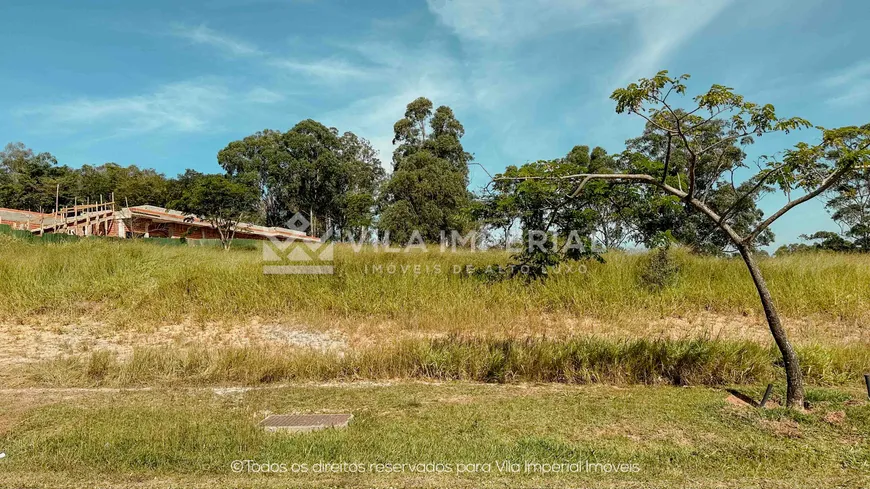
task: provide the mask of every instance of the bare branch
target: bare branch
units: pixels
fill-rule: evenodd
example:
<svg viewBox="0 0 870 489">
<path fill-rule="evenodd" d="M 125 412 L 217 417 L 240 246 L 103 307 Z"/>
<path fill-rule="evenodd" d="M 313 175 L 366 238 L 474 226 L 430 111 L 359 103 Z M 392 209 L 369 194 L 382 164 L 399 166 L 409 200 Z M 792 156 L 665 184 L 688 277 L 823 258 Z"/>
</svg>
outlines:
<svg viewBox="0 0 870 489">
<path fill-rule="evenodd" d="M 781 170 L 786 164 L 782 163 L 771 170 L 760 178 L 758 182 L 747 192 L 735 201 L 726 211 L 722 213 L 721 218 L 723 220 L 727 218 L 728 216 L 737 206 L 763 186 L 768 177 Z"/>
<path fill-rule="evenodd" d="M 638 115 L 644 119 L 648 122 L 661 130 L 666 132 L 669 133 L 673 133 L 675 132 L 671 129 L 666 128 L 658 123 L 653 121 L 651 118 L 642 113 L 641 112 L 632 110 L 632 113 L 634 113 Z"/>
<path fill-rule="evenodd" d="M 565 180 L 582 178 L 583 180 L 579 191 L 585 183 L 592 179 L 627 181 L 631 181 L 654 185 L 671 194 L 684 200 L 714 221 L 729 237 L 736 244 L 743 244 L 743 239 L 726 223 L 722 221 L 719 215 L 705 204 L 697 199 L 689 197 L 687 193 L 661 182 L 657 179 L 650 175 L 642 174 L 574 174 L 570 175 L 553 177 L 500 177 L 496 180 L 512 180 L 555 179 Z"/>
<path fill-rule="evenodd" d="M 686 148 L 690 155 L 690 160 L 687 177 L 689 181 L 688 197 L 693 198 L 695 189 L 696 179 L 695 171 L 697 163 L 698 155 L 691 146 L 687 137 L 682 130 L 682 119 L 678 117 L 676 113 L 664 99 L 659 100 L 674 118 L 677 133 L 682 140 Z"/>
<path fill-rule="evenodd" d="M 665 183 L 669 169 L 671 151 L 672 141 L 672 134 L 668 133 L 667 147 L 664 165 L 664 169 L 661 182 Z"/>
<path fill-rule="evenodd" d="M 720 140 L 704 148 L 699 151 L 700 154 L 704 154 L 707 152 L 720 145 L 734 141 L 743 137 L 749 136 L 756 133 L 755 131 L 749 132 L 744 130 L 744 132 L 727 137 Z"/>
<path fill-rule="evenodd" d="M 828 189 L 844 175 L 853 169 L 854 163 L 844 166 L 830 175 L 814 190 L 797 199 L 789 202 L 784 206 L 760 224 L 744 238 L 744 243 L 750 243 L 762 232 L 783 215 L 794 207 L 814 198 Z"/>
<path fill-rule="evenodd" d="M 481 164 L 476 162 L 470 162 L 467 164 L 471 165 L 475 165 L 480 167 L 487 175 L 492 180 L 494 179 L 493 175 Z"/>
</svg>

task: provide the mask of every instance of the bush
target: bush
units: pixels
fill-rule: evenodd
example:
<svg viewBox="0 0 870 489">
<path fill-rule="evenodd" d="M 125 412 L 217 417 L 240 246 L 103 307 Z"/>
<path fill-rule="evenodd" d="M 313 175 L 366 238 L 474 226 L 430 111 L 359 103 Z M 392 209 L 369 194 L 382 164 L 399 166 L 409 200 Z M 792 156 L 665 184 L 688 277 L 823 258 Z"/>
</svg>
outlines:
<svg viewBox="0 0 870 489">
<path fill-rule="evenodd" d="M 652 290 L 661 290 L 675 284 L 679 275 L 680 267 L 669 247 L 661 247 L 649 253 L 645 260 L 643 261 L 640 276 L 640 281 L 643 286 Z"/>
</svg>

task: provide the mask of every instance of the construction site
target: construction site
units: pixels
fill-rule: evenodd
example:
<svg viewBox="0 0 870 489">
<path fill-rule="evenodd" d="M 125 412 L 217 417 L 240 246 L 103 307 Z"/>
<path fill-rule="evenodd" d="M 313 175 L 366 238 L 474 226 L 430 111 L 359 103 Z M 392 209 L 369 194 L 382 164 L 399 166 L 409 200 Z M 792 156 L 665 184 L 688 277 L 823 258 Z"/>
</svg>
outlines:
<svg viewBox="0 0 870 489">
<path fill-rule="evenodd" d="M 13 230 L 29 232 L 37 236 L 55 234 L 70 235 L 82 237 L 95 236 L 122 238 L 154 238 L 215 240 L 220 239 L 219 233 L 209 221 L 179 211 L 151 205 L 120 207 L 113 201 L 93 203 L 58 208 L 54 213 L 44 213 L 18 209 L 0 208 L 0 225 L 7 225 Z M 235 239 L 262 240 L 275 239 L 309 241 L 319 241 L 301 231 L 279 227 L 268 227 L 239 221 L 235 227 Z"/>
</svg>

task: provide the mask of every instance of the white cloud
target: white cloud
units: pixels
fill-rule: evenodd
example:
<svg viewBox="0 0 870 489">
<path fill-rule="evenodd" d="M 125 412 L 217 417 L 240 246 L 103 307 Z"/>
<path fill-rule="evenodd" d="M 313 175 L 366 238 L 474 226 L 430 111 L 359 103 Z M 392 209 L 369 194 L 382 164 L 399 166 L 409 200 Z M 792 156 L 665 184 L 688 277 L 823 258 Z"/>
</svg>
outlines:
<svg viewBox="0 0 870 489">
<path fill-rule="evenodd" d="M 870 77 L 870 61 L 862 61 L 838 72 L 824 79 L 823 84 L 829 87 L 836 87 L 846 85 L 850 85 L 857 81 L 863 81 Z"/>
<path fill-rule="evenodd" d="M 822 80 L 822 86 L 829 90 L 836 90 L 840 95 L 828 98 L 827 102 L 830 104 L 840 106 L 864 102 L 870 99 L 870 61 L 863 61 L 857 63 L 830 76 Z"/>
<path fill-rule="evenodd" d="M 282 68 L 311 77 L 327 81 L 341 81 L 352 79 L 368 78 L 372 76 L 372 73 L 364 68 L 339 59 L 334 59 L 326 58 L 312 61 L 302 61 L 290 59 L 275 59 L 268 61 L 271 66 Z"/>
<path fill-rule="evenodd" d="M 180 24 L 174 24 L 170 31 L 172 35 L 185 39 L 196 44 L 208 45 L 216 48 L 229 55 L 236 56 L 260 56 L 262 53 L 255 45 L 232 37 L 209 28 L 203 24 L 193 27 Z"/>
<path fill-rule="evenodd" d="M 429 11 L 461 41 L 469 75 L 468 89 L 478 115 L 486 120 L 488 129 L 503 155 L 523 160 L 528 157 L 555 156 L 565 149 L 565 131 L 577 132 L 577 139 L 591 137 L 603 124 L 613 124 L 612 111 L 606 102 L 611 89 L 644 76 L 650 76 L 667 65 L 674 54 L 721 13 L 732 0 L 467 0 L 427 0 Z M 540 106 L 565 105 L 563 132 L 545 129 L 549 123 L 540 119 Z M 572 94 L 585 93 L 586 97 L 573 99 Z M 561 101 L 554 100 L 555 93 L 562 93 Z M 594 124 L 588 122 L 592 117 L 600 121 Z"/>
<path fill-rule="evenodd" d="M 622 61 L 607 82 L 608 86 L 619 85 L 643 76 L 649 76 L 661 68 L 666 59 L 692 36 L 711 22 L 732 0 L 683 1 L 679 0 L 581 0 L 517 1 L 483 0 L 472 1 L 452 0 L 427 0 L 429 9 L 462 40 L 492 49 L 488 52 L 493 55 L 493 50 L 561 32 L 581 30 L 605 23 L 628 25 L 618 32 L 620 36 L 637 35 L 637 48 Z"/>
<path fill-rule="evenodd" d="M 285 96 L 283 94 L 261 87 L 256 87 L 248 92 L 244 100 L 254 103 L 276 103 L 285 100 Z"/>
<path fill-rule="evenodd" d="M 732 0 L 705 0 L 692 2 L 682 2 L 670 1 L 662 2 L 654 9 L 649 9 L 635 19 L 640 46 L 622 65 L 610 82 L 616 87 L 643 77 L 649 77 L 662 68 L 671 54 L 678 49 L 695 34 L 709 24 Z"/>
<path fill-rule="evenodd" d="M 553 0 L 545 2 L 518 0 L 509 1 L 491 0 L 427 0 L 429 9 L 438 16 L 439 20 L 454 31 L 459 38 L 497 44 L 512 44 L 538 37 L 590 25 L 622 21 L 626 14 L 641 12 L 662 3 L 662 0 Z"/>
<path fill-rule="evenodd" d="M 227 55 L 239 57 L 260 57 L 266 66 L 281 68 L 298 73 L 304 76 L 324 81 L 341 81 L 367 77 L 371 75 L 366 69 L 341 59 L 331 58 L 304 60 L 288 57 L 281 57 L 272 53 L 262 50 L 254 44 L 216 31 L 204 25 L 193 27 L 178 24 L 174 24 L 171 30 L 172 35 L 188 40 L 196 44 L 207 45 L 217 49 Z"/>
<path fill-rule="evenodd" d="M 82 129 L 86 126 L 98 125 L 111 126 L 116 135 L 141 133 L 159 130 L 169 130 L 183 132 L 201 131 L 209 127 L 209 123 L 220 111 L 222 106 L 229 98 L 226 88 L 218 84 L 195 82 L 182 82 L 162 86 L 150 94 L 105 99 L 83 98 L 67 102 L 19 110 L 17 115 L 29 117 L 39 117 L 51 126 Z"/>
<path fill-rule="evenodd" d="M 436 105 L 450 105 L 462 120 L 462 111 L 471 100 L 458 61 L 445 53 L 437 43 L 428 43 L 415 49 L 409 49 L 396 44 L 373 42 L 360 42 L 351 47 L 369 63 L 365 69 L 371 85 L 369 91 L 361 90 L 365 95 L 345 106 L 332 110 L 324 115 L 324 123 L 338 127 L 342 130 L 349 130 L 369 139 L 377 150 L 385 168 L 391 169 L 393 124 L 403 116 L 408 103 L 421 96 L 429 98 Z"/>
</svg>

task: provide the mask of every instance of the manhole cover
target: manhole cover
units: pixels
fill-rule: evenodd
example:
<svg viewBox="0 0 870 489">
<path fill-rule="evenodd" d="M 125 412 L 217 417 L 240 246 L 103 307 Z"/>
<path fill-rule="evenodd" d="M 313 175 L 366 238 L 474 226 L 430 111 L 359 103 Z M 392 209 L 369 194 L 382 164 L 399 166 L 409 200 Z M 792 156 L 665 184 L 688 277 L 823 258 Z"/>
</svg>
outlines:
<svg viewBox="0 0 870 489">
<path fill-rule="evenodd" d="M 278 431 L 305 432 L 329 428 L 345 428 L 353 417 L 353 414 L 314 414 L 308 415 L 292 414 L 290 415 L 270 415 L 259 424 L 267 431 L 273 432 Z"/>
</svg>

